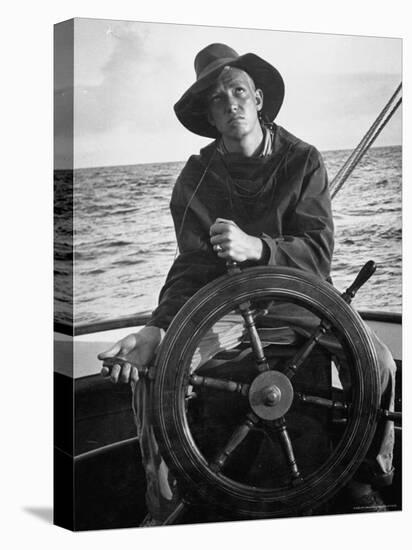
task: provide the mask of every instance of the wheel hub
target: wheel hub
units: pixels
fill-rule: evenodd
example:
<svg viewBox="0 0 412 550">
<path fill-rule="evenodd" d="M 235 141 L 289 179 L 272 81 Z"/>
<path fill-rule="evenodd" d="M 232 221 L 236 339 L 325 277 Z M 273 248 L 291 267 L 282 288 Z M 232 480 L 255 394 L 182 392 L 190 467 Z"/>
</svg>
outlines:
<svg viewBox="0 0 412 550">
<path fill-rule="evenodd" d="M 254 413 L 260 418 L 266 420 L 275 420 L 283 416 L 289 409 L 292 403 L 294 394 L 292 385 L 288 377 L 277 371 L 267 371 L 257 376 L 251 385 L 249 392 L 249 399 L 250 405 Z"/>
</svg>

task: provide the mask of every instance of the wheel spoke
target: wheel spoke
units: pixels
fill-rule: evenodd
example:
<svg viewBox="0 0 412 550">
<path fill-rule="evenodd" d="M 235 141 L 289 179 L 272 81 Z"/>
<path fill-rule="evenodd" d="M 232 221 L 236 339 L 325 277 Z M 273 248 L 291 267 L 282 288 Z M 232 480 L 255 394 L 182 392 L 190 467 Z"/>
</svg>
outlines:
<svg viewBox="0 0 412 550">
<path fill-rule="evenodd" d="M 285 418 L 281 417 L 270 424 L 272 428 L 278 437 L 292 476 L 292 483 L 298 482 L 303 480 L 297 465 L 292 445 L 287 429 Z"/>
<path fill-rule="evenodd" d="M 305 394 L 301 393 L 295 393 L 295 398 L 303 403 L 312 404 L 334 410 L 341 411 L 348 413 L 350 408 L 350 404 L 340 401 L 336 401 L 318 396 Z"/>
<path fill-rule="evenodd" d="M 254 413 L 250 412 L 246 417 L 243 423 L 241 424 L 235 429 L 226 445 L 217 455 L 210 465 L 211 470 L 217 473 L 221 470 L 230 456 L 244 440 L 254 426 L 256 426 L 259 421 L 259 419 Z"/>
<path fill-rule="evenodd" d="M 264 353 L 262 343 L 255 324 L 254 317 L 253 313 L 250 306 L 250 302 L 246 302 L 239 305 L 239 310 L 245 322 L 245 326 L 247 331 L 249 335 L 251 345 L 255 355 L 257 366 L 257 371 L 262 372 L 269 370 L 269 365 Z"/>
<path fill-rule="evenodd" d="M 224 379 L 220 379 L 209 377 L 200 376 L 195 374 L 192 374 L 189 379 L 189 383 L 194 386 L 202 386 L 215 389 L 226 391 L 232 393 L 238 393 L 244 396 L 247 396 L 249 391 L 249 385 L 240 383 L 233 381 Z"/>
<path fill-rule="evenodd" d="M 324 319 L 317 328 L 312 335 L 302 347 L 298 351 L 292 358 L 288 360 L 285 366 L 283 373 L 291 379 L 296 373 L 298 369 L 307 358 L 315 346 L 318 344 L 320 337 L 330 330 L 331 326 L 329 322 Z"/>
<path fill-rule="evenodd" d="M 386 420 L 402 423 L 402 412 L 398 411 L 393 411 L 385 409 L 380 409 L 379 411 L 380 417 Z"/>
</svg>

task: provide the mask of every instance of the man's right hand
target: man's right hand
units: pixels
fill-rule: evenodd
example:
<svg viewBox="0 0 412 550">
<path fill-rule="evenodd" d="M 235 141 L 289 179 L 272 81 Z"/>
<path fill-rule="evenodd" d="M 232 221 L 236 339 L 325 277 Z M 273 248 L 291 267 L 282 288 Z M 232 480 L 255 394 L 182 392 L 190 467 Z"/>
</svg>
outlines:
<svg viewBox="0 0 412 550">
<path fill-rule="evenodd" d="M 106 377 L 110 376 L 111 381 L 114 383 L 120 382 L 127 383 L 130 381 L 136 382 L 139 378 L 138 367 L 147 367 L 153 359 L 157 349 L 162 340 L 163 332 L 160 328 L 152 326 L 148 326 L 142 328 L 139 332 L 130 334 L 117 342 L 114 346 L 98 355 L 98 359 L 103 361 L 103 366 L 100 374 Z M 118 364 L 111 361 L 109 366 L 104 364 L 105 359 L 118 357 L 122 360 Z"/>
</svg>

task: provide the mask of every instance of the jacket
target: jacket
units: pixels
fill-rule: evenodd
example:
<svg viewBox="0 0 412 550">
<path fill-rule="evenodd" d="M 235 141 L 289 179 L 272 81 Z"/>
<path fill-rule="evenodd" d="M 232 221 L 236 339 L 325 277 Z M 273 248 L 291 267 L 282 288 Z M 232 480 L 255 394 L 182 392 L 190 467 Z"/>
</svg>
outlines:
<svg viewBox="0 0 412 550">
<path fill-rule="evenodd" d="M 273 125 L 273 145 L 271 154 L 263 158 L 240 158 L 236 154 L 223 155 L 218 152 L 218 141 L 213 142 L 201 150 L 199 154 L 190 157 L 177 180 L 173 190 L 170 206 L 175 228 L 179 253 L 170 270 L 159 297 L 159 304 L 153 313 L 149 324 L 166 329 L 183 304 L 203 286 L 226 272 L 226 262 L 216 256 L 210 243 L 209 228 L 218 217 L 234 220 L 245 233 L 261 238 L 266 244 L 267 253 L 264 260 L 267 264 L 297 268 L 325 279 L 329 277 L 334 243 L 332 214 L 327 175 L 320 153 L 312 146 L 295 137 L 280 126 Z M 257 265 L 245 261 L 245 265 Z"/>
</svg>

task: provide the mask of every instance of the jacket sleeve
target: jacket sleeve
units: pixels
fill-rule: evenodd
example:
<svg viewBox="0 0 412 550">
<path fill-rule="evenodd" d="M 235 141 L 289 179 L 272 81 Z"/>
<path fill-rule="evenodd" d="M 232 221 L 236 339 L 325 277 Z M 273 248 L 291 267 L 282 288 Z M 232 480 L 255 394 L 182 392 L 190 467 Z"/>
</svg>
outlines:
<svg viewBox="0 0 412 550">
<path fill-rule="evenodd" d="M 260 236 L 267 247 L 266 254 L 267 264 L 272 265 L 286 266 L 304 270 L 323 278 L 329 278 L 334 242 L 334 231 L 327 174 L 321 157 L 317 150 L 312 148 L 307 160 L 297 195 L 284 218 L 282 236 L 271 236 L 264 233 Z"/>
<path fill-rule="evenodd" d="M 159 296 L 158 306 L 152 314 L 152 320 L 148 323 L 166 330 L 174 317 L 189 298 L 209 282 L 225 272 L 225 262 L 219 260 L 213 252 L 209 240 L 209 229 L 213 222 L 210 217 L 208 210 L 203 206 L 194 193 L 196 178 L 188 177 L 188 171 L 186 167 L 177 181 L 173 192 L 170 207 L 175 229 L 179 251 L 179 255 L 174 261 Z"/>
</svg>

